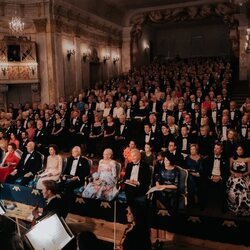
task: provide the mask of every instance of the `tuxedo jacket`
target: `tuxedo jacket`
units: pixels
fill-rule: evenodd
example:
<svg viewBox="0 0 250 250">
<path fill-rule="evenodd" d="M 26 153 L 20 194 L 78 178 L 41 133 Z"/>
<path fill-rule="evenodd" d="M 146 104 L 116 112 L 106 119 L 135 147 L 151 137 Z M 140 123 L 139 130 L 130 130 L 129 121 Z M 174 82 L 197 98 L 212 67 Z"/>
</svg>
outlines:
<svg viewBox="0 0 250 250">
<path fill-rule="evenodd" d="M 139 186 L 135 187 L 135 191 L 137 195 L 145 195 L 149 188 L 149 187 L 151 180 L 151 171 L 149 165 L 142 161 L 140 161 L 139 171 L 138 176 L 138 180 L 140 184 Z M 134 166 L 133 163 L 129 163 L 126 168 L 126 169 L 124 177 L 124 181 L 130 178 L 133 167 Z"/>
<path fill-rule="evenodd" d="M 229 111 L 229 118 L 231 122 L 234 126 L 237 126 L 239 123 L 241 119 L 241 117 L 242 115 L 240 110 L 236 109 L 234 111 L 234 118 L 232 121 L 231 116 L 231 111 Z"/>
<path fill-rule="evenodd" d="M 76 132 L 78 134 L 84 137 L 84 138 L 88 138 L 89 137 L 90 129 L 90 124 L 87 122 L 83 123 L 81 123 L 81 124 L 78 128 Z"/>
<path fill-rule="evenodd" d="M 179 153 L 183 153 L 188 154 L 189 152 L 189 146 L 191 142 L 191 140 L 190 136 L 185 137 L 187 138 L 187 145 L 186 150 L 182 150 L 183 144 L 183 139 L 182 135 L 181 135 L 177 137 L 177 143 L 176 141 L 177 150 Z"/>
<path fill-rule="evenodd" d="M 73 119 L 70 119 L 69 128 L 70 129 L 75 131 L 75 132 L 79 130 L 81 126 L 81 122 L 79 118 L 76 118 L 75 124 L 73 124 Z"/>
<path fill-rule="evenodd" d="M 59 217 L 63 217 L 65 219 L 68 213 L 67 206 L 66 207 L 62 199 L 62 198 L 55 197 L 43 208 L 43 212 L 42 214 L 37 220 L 41 219 L 50 214 L 52 214 L 56 213 Z"/>
<path fill-rule="evenodd" d="M 126 121 L 122 133 L 121 132 L 120 128 L 122 124 L 119 122 L 116 124 L 115 129 L 115 136 L 118 136 L 125 137 L 125 140 L 128 142 L 130 140 L 131 134 L 130 130 L 130 126 L 129 122 Z"/>
<path fill-rule="evenodd" d="M 21 137 L 22 132 L 23 132 L 27 131 L 22 127 L 18 128 L 16 126 L 13 130 L 13 133 L 15 133 L 17 137 L 17 139 L 19 139 L 20 141 Z"/>
<path fill-rule="evenodd" d="M 206 178 L 206 179 L 211 178 L 212 174 L 213 167 L 214 163 L 214 153 L 213 155 L 209 155 L 211 156 L 204 159 L 204 166 L 202 175 Z M 226 157 L 222 155 L 221 157 L 220 164 L 220 168 L 222 180 L 224 182 L 226 182 L 229 176 L 230 170 L 229 162 L 227 158 Z"/>
<path fill-rule="evenodd" d="M 28 139 L 24 141 L 22 140 L 20 140 L 20 143 L 19 148 L 22 152 L 26 152 L 27 151 L 26 147 L 29 141 Z"/>
<path fill-rule="evenodd" d="M 81 156 L 80 156 L 78 161 L 75 176 L 79 177 L 81 183 L 84 183 L 84 180 L 86 176 L 90 175 L 90 167 L 89 163 L 87 159 Z M 70 175 L 70 174 L 72 167 L 74 158 L 72 156 L 67 158 L 67 163 L 65 168 L 63 172 L 64 175 Z"/>
<path fill-rule="evenodd" d="M 42 156 L 39 152 L 35 151 L 33 151 L 25 163 L 25 160 L 28 153 L 27 151 L 23 153 L 20 161 L 17 168 L 18 174 L 21 175 L 21 176 L 26 174 L 27 173 L 32 172 L 33 176 L 34 175 L 40 170 L 41 170 L 43 162 L 42 161 Z"/>
<path fill-rule="evenodd" d="M 44 125 L 43 127 L 47 135 L 51 135 L 51 134 L 53 127 L 53 119 L 50 119 L 47 123 L 45 119 L 44 122 L 43 126 Z"/>
<path fill-rule="evenodd" d="M 33 139 L 33 141 L 37 144 L 41 144 L 42 146 L 42 147 L 46 145 L 47 138 L 47 134 L 45 130 L 46 129 L 41 129 L 43 130 L 36 130 L 35 135 Z M 40 133 L 37 132 L 41 131 L 40 132 Z"/>
<path fill-rule="evenodd" d="M 162 103 L 161 102 L 157 100 L 156 103 L 156 108 L 155 106 L 156 112 L 156 113 L 160 113 L 162 110 Z M 152 113 L 153 111 L 152 110 L 153 106 L 153 102 L 151 100 L 149 103 L 149 112 Z"/>
<path fill-rule="evenodd" d="M 237 127 L 237 131 L 240 137 L 240 139 L 244 141 L 247 140 L 248 136 L 248 132 L 250 131 L 250 124 L 249 121 L 247 125 L 241 125 Z M 246 133 L 247 134 L 243 135 L 242 132 L 243 126 L 245 130 L 246 128 Z"/>
</svg>

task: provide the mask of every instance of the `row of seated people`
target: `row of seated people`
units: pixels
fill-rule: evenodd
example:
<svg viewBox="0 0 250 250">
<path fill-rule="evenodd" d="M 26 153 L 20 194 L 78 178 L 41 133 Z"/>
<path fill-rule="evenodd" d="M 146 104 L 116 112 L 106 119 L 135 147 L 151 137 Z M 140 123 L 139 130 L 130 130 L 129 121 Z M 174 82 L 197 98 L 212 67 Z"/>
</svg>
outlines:
<svg viewBox="0 0 250 250">
<path fill-rule="evenodd" d="M 175 201 L 180 195 L 180 189 L 182 194 L 186 195 L 185 184 L 180 178 L 180 169 L 185 168 L 188 172 L 188 195 L 190 203 L 198 201 L 202 209 L 205 209 L 208 194 L 218 195 L 222 202 L 221 206 L 224 211 L 229 204 L 229 209 L 238 215 L 249 215 L 250 203 L 248 195 L 249 191 L 249 158 L 245 156 L 243 146 L 237 146 L 234 157 L 230 158 L 230 164 L 227 156 L 223 152 L 223 147 L 220 143 L 216 143 L 213 149 L 213 153 L 206 157 L 198 155 L 198 147 L 195 143 L 190 145 L 190 154 L 186 156 L 176 150 L 176 141 L 170 141 L 166 152 L 161 151 L 157 156 L 156 162 L 152 155 L 150 143 L 145 146 L 145 152 L 141 152 L 135 147 L 135 143 L 131 142 L 125 168 L 125 173 L 123 179 L 127 201 L 131 201 L 139 197 L 143 197 L 148 191 L 150 186 L 156 186 L 160 188 L 171 190 L 171 192 L 156 192 L 159 199 L 159 194 L 164 194 L 163 205 L 170 200 L 165 198 L 166 194 L 175 194 Z M 64 165 L 61 157 L 58 153 L 58 148 L 54 145 L 50 145 L 49 150 L 49 154 L 44 171 L 40 172 L 43 162 L 42 155 L 36 151 L 34 142 L 29 142 L 27 146 L 27 152 L 24 152 L 20 160 L 16 153 L 14 145 L 9 145 L 9 150 L 8 154 L 17 155 L 13 159 L 18 159 L 19 163 L 7 156 L 4 161 L 0 170 L 0 176 L 2 180 L 10 183 L 14 183 L 18 180 L 21 185 L 29 185 L 35 176 L 35 186 L 40 189 L 44 180 L 51 180 L 58 181 L 61 187 L 71 198 L 75 189 L 83 187 L 81 191 L 83 197 L 110 201 L 118 194 L 119 188 L 116 183 L 120 177 L 120 166 L 117 168 L 117 162 L 112 159 L 113 153 L 111 149 L 105 149 L 103 153 L 103 159 L 99 161 L 98 170 L 92 175 L 93 181 L 85 185 L 86 177 L 89 177 L 92 165 L 91 161 L 81 155 L 81 151 L 80 147 L 76 146 L 72 149 L 72 154 L 66 161 Z M 178 202 L 174 202 L 175 206 L 177 206 Z M 182 167 L 177 169 L 175 166 Z"/>
<path fill-rule="evenodd" d="M 149 137 L 155 138 L 154 151 L 160 151 L 159 143 L 161 134 L 161 124 L 167 124 L 170 128 L 171 132 L 176 138 L 180 133 L 180 128 L 184 125 L 188 126 L 190 136 L 194 143 L 197 138 L 200 126 L 209 126 L 209 134 L 214 139 L 225 140 L 228 128 L 236 129 L 240 140 L 249 140 L 249 112 L 250 104 L 249 97 L 239 110 L 236 103 L 230 100 L 228 89 L 231 83 L 231 71 L 230 64 L 220 59 L 208 60 L 181 62 L 172 62 L 166 65 L 153 64 L 138 70 L 134 69 L 127 74 L 107 82 L 104 86 L 89 90 L 83 90 L 78 96 L 70 97 L 67 102 L 61 97 L 57 106 L 53 104 L 40 107 L 35 103 L 16 109 L 10 104 L 8 110 L 8 119 L 4 117 L 5 112 L 0 112 L 0 125 L 4 130 L 8 138 L 16 136 L 21 150 L 25 149 L 28 141 L 35 141 L 40 152 L 44 153 L 47 145 L 53 143 L 67 150 L 76 145 L 84 144 L 90 155 L 102 152 L 104 148 L 111 147 L 114 151 L 115 156 L 121 156 L 121 151 L 131 138 L 136 138 L 143 148 L 144 141 Z M 143 129 L 144 122 L 151 126 L 151 135 L 146 135 Z M 17 143 L 14 137 L 10 139 Z"/>
<path fill-rule="evenodd" d="M 167 122 L 159 123 L 156 114 L 150 114 L 148 118 L 148 122 L 127 121 L 125 116 L 123 115 L 115 122 L 111 116 L 108 116 L 106 121 L 102 121 L 98 115 L 95 116 L 95 121 L 92 125 L 88 123 L 88 117 L 84 114 L 82 118 L 81 129 L 76 131 L 69 137 L 64 134 L 57 134 L 54 136 L 44 129 L 42 120 L 37 120 L 37 127 L 33 140 L 36 144 L 36 149 L 43 154 L 46 154 L 47 147 L 51 141 L 58 145 L 63 141 L 70 148 L 74 145 L 83 146 L 91 157 L 98 152 L 99 156 L 103 150 L 108 147 L 114 151 L 115 158 L 122 158 L 122 150 L 127 145 L 131 138 L 135 138 L 139 148 L 143 148 L 146 142 L 152 144 L 154 151 L 158 152 L 166 150 L 169 140 L 176 140 L 183 153 L 188 153 L 188 143 L 198 143 L 201 155 L 206 155 L 211 154 L 214 142 L 216 140 L 222 141 L 229 157 L 231 157 L 237 141 L 244 143 L 249 155 L 250 130 L 249 123 L 249 118 L 247 114 L 242 117 L 240 126 L 236 127 L 229 124 L 229 115 L 222 115 L 222 123 L 220 128 L 215 128 L 210 116 L 206 116 L 206 110 L 202 109 L 205 113 L 206 118 L 201 118 L 201 122 L 198 126 L 194 123 L 191 115 L 182 111 L 183 119 L 182 124 L 177 125 L 173 116 L 167 116 Z M 22 130 L 22 127 L 13 128 L 8 130 L 9 136 L 5 140 L 6 131 L 0 131 L 0 139 L 1 155 L 6 149 L 8 143 L 13 143 L 22 151 L 26 151 L 26 146 L 29 141 L 28 132 Z M 18 126 L 22 126 L 19 120 L 18 122 Z M 19 133 L 20 138 L 16 133 Z"/>
</svg>

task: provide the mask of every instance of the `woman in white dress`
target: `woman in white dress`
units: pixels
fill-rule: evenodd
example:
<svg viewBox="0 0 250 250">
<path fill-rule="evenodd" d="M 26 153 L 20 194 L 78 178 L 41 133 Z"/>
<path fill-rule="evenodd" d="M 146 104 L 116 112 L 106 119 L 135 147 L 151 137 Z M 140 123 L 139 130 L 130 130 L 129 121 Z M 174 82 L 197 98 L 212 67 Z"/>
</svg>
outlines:
<svg viewBox="0 0 250 250">
<path fill-rule="evenodd" d="M 49 155 L 47 159 L 47 163 L 46 166 L 45 171 L 38 175 L 38 179 L 36 187 L 38 189 L 42 189 L 42 182 L 45 180 L 51 180 L 58 181 L 62 171 L 62 158 L 58 153 L 58 147 L 55 145 L 51 144 L 50 146 L 49 144 Z"/>
</svg>

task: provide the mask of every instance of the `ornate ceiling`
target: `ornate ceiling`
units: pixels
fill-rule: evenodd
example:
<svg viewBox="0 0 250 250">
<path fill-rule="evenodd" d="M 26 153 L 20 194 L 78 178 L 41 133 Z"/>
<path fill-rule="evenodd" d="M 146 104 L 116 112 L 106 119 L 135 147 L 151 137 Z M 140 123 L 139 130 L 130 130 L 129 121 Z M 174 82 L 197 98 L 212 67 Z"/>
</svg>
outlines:
<svg viewBox="0 0 250 250">
<path fill-rule="evenodd" d="M 114 22 L 122 26 L 128 24 L 128 20 L 133 13 L 138 12 L 146 8 L 153 8 L 158 7 L 160 8 L 164 6 L 171 5 L 171 6 L 175 5 L 180 7 L 182 4 L 185 5 L 210 4 L 214 2 L 229 2 L 229 0 L 62 0 L 77 7 L 110 21 Z"/>
</svg>

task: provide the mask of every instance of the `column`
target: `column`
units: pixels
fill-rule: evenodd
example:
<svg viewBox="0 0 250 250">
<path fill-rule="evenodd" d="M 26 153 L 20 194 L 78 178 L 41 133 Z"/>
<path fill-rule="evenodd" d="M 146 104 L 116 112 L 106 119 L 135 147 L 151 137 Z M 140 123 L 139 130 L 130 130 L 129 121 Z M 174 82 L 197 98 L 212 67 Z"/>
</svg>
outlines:
<svg viewBox="0 0 250 250">
<path fill-rule="evenodd" d="M 122 50 L 122 59 L 121 57 L 122 72 L 128 72 L 130 70 L 131 66 L 131 34 L 130 36 L 131 28 L 133 27 L 125 27 L 124 29 L 123 27 L 123 32 L 122 37 L 123 35 Z"/>
<path fill-rule="evenodd" d="M 6 84 L 0 84 L 0 109 L 4 109 L 4 111 L 7 106 L 7 102 L 6 98 L 7 100 L 8 85 Z"/>
<path fill-rule="evenodd" d="M 247 34 L 246 32 L 247 26 L 242 26 L 240 27 L 239 28 L 239 80 L 245 80 L 249 79 L 248 73 L 249 69 L 249 54 L 245 51 L 246 35 Z"/>
</svg>

